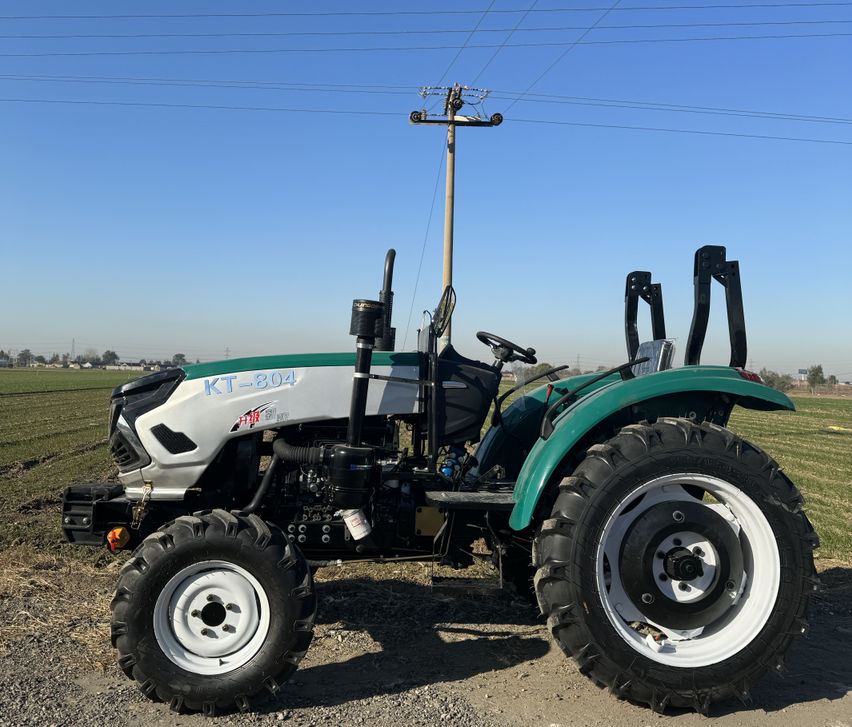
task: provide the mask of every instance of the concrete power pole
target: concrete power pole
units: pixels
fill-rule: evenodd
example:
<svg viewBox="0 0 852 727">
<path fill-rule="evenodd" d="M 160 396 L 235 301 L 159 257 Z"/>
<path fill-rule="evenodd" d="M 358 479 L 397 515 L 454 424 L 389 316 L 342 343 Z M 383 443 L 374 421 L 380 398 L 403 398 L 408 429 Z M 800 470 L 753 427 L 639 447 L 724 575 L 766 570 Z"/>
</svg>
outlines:
<svg viewBox="0 0 852 727">
<path fill-rule="evenodd" d="M 473 104 L 480 104 L 489 94 L 490 90 L 472 89 L 455 83 L 453 87 L 422 87 L 419 94 L 424 100 L 430 96 L 443 96 L 443 118 L 429 119 L 425 108 L 411 113 L 409 118 L 410 124 L 435 124 L 447 126 L 447 164 L 443 272 L 442 293 L 448 286 L 452 287 L 453 277 L 454 180 L 455 173 L 456 126 L 470 126 L 489 127 L 498 126 L 503 120 L 502 114 L 494 114 L 489 118 L 483 118 L 478 112 L 476 116 L 463 116 L 455 114 L 465 105 L 464 95 L 477 99 Z M 447 327 L 441 342 L 442 349 L 451 342 L 451 322 Z"/>
</svg>

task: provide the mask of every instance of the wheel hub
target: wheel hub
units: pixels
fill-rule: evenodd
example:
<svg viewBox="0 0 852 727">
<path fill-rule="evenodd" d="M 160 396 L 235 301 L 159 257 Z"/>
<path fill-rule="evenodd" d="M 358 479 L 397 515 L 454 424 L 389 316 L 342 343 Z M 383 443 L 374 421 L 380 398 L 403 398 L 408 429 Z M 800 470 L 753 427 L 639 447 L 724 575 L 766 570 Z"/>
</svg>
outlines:
<svg viewBox="0 0 852 727">
<path fill-rule="evenodd" d="M 703 627 L 721 617 L 734 603 L 737 590 L 743 578 L 743 549 L 733 529 L 719 514 L 699 502 L 667 501 L 650 506 L 633 522 L 624 539 L 620 557 L 619 570 L 625 593 L 648 621 L 669 629 L 688 630 Z"/>
<path fill-rule="evenodd" d="M 223 561 L 209 561 L 190 566 L 174 576 L 164 589 L 155 606 L 154 615 L 155 634 L 162 649 L 171 660 L 183 668 L 199 673 L 223 673 L 244 664 L 256 654 L 266 637 L 269 627 L 269 602 L 257 579 L 240 566 Z"/>
<path fill-rule="evenodd" d="M 226 608 L 220 603 L 214 601 L 206 605 L 201 611 L 200 617 L 204 624 L 211 627 L 215 627 L 221 625 L 225 620 L 227 613 Z"/>
<path fill-rule="evenodd" d="M 704 574 L 702 561 L 698 554 L 683 547 L 671 548 L 665 555 L 664 562 L 664 571 L 668 578 L 679 581 L 691 581 Z M 698 552 L 703 552 L 699 547 Z"/>
</svg>

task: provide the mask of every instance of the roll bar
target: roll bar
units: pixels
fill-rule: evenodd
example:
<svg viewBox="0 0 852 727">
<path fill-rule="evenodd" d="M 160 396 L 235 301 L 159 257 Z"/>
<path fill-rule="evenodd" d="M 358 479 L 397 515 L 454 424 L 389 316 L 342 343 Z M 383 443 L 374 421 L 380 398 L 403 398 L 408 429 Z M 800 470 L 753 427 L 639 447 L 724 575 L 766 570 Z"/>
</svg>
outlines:
<svg viewBox="0 0 852 727">
<path fill-rule="evenodd" d="M 650 305 L 653 340 L 666 339 L 662 292 L 661 285 L 652 283 L 652 273 L 645 271 L 634 271 L 627 276 L 625 298 L 625 331 L 628 356 L 629 360 L 635 359 L 640 345 L 637 323 L 638 311 L 638 302 L 640 298 L 646 301 Z"/>
<path fill-rule="evenodd" d="M 686 348 L 685 365 L 690 366 L 699 364 L 706 333 L 710 309 L 712 280 L 717 280 L 725 289 L 731 352 L 730 367 L 744 368 L 747 360 L 747 344 L 742 296 L 738 261 L 726 261 L 726 248 L 722 246 L 707 245 L 696 251 L 694 270 L 695 300 L 694 312 Z"/>
</svg>

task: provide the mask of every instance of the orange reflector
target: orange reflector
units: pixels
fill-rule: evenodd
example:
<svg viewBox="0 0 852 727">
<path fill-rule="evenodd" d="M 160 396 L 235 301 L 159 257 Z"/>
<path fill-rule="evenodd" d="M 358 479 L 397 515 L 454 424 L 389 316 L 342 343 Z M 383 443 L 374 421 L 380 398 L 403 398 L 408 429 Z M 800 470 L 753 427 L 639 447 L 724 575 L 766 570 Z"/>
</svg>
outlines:
<svg viewBox="0 0 852 727">
<path fill-rule="evenodd" d="M 127 544 L 130 538 L 130 533 L 125 527 L 120 526 L 111 530 L 107 535 L 107 540 L 112 551 L 114 551 L 123 547 Z"/>
</svg>

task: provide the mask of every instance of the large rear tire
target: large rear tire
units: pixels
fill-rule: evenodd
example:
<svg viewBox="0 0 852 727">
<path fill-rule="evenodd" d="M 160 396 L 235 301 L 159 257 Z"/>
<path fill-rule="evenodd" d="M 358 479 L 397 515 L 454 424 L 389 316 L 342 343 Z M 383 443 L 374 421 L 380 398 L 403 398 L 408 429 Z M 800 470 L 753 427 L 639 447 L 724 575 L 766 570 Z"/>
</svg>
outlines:
<svg viewBox="0 0 852 727">
<path fill-rule="evenodd" d="M 588 676 L 617 696 L 646 703 L 660 713 L 668 705 L 706 713 L 711 702 L 734 696 L 746 699 L 751 685 L 769 671 L 783 671 L 783 657 L 795 636 L 806 634 L 809 597 L 818 587 L 812 552 L 819 542 L 802 508 L 804 500 L 794 486 L 767 454 L 722 427 L 679 419 L 661 419 L 656 423 L 627 426 L 605 444 L 592 446 L 572 474 L 561 482 L 550 520 L 545 521 L 534 546 L 536 592 L 541 609 L 557 642 Z"/>
<path fill-rule="evenodd" d="M 121 571 L 112 603 L 112 643 L 120 650 L 119 665 L 149 698 L 169 702 L 173 711 L 202 711 L 209 716 L 234 707 L 247 712 L 250 698 L 275 693 L 296 669 L 310 644 L 317 603 L 306 559 L 279 529 L 254 515 L 245 517 L 218 510 L 178 518 L 144 540 Z"/>
</svg>

